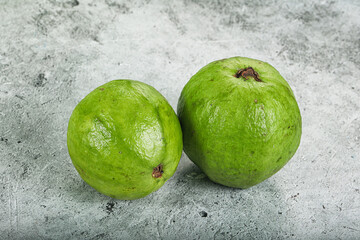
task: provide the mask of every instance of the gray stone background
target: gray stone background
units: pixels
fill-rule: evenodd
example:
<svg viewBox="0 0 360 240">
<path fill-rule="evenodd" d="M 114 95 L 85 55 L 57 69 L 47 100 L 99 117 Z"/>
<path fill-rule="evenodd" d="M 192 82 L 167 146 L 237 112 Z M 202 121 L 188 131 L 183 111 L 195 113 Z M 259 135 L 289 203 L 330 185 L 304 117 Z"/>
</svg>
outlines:
<svg viewBox="0 0 360 240">
<path fill-rule="evenodd" d="M 0 0 L 0 239 L 274 239 L 360 239 L 360 52 L 360 1 L 332 1 L 242 1 L 198 0 L 164 1 L 64 0 L 12 1 Z M 84 96 L 96 87 L 114 79 L 124 78 L 140 80 L 153 86 L 161 92 L 175 109 L 181 90 L 190 77 L 203 66 L 212 61 L 237 55 L 255 58 L 268 62 L 278 69 L 293 88 L 302 113 L 303 123 L 302 142 L 296 154 L 284 168 L 265 182 L 246 190 L 228 188 L 213 183 L 183 154 L 177 172 L 161 189 L 142 199 L 131 201 L 115 200 L 100 194 L 84 183 L 75 170 L 68 155 L 66 143 L 67 122 L 73 109 Z"/>
</svg>

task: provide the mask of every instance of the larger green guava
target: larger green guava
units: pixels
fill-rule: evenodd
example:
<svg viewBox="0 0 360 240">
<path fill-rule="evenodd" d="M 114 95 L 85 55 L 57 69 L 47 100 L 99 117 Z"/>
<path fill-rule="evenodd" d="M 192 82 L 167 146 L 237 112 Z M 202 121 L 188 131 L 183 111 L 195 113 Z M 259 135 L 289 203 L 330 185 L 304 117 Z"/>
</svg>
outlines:
<svg viewBox="0 0 360 240">
<path fill-rule="evenodd" d="M 276 69 L 267 63 L 254 59 L 239 57 L 234 57 L 213 62 L 199 70 L 189 81 L 184 88 L 179 99 L 177 110 L 183 133 L 184 151 L 193 162 L 202 169 L 211 180 L 217 183 L 236 188 L 248 188 L 261 182 L 273 175 L 286 164 L 296 151 L 299 145 L 301 136 L 301 116 L 297 102 L 289 85 Z"/>
<path fill-rule="evenodd" d="M 182 151 L 182 133 L 178 119 L 172 108 L 161 94 L 149 85 L 134 80 L 114 80 L 97 88 L 90 93 L 76 106 L 69 120 L 67 139 L 68 150 L 74 166 L 85 182 L 100 192 L 113 198 L 130 200 L 143 197 L 160 188 L 174 173 L 178 165 Z"/>
</svg>

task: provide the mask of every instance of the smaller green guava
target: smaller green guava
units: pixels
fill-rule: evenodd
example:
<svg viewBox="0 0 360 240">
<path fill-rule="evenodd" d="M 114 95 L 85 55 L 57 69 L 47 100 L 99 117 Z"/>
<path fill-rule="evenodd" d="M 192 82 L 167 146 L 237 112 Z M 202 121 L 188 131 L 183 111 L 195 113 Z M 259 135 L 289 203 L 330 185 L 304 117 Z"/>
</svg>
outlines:
<svg viewBox="0 0 360 240">
<path fill-rule="evenodd" d="M 299 145 L 301 136 L 301 115 L 294 95 L 289 85 L 276 69 L 269 64 L 258 60 L 241 57 L 234 57 L 213 62 L 207 65 L 200 70 L 191 78 L 182 91 L 178 104 L 177 110 L 183 133 L 184 151 L 191 160 L 213 181 L 230 187 L 243 188 L 248 188 L 261 182 L 273 175 L 284 166 L 295 153 Z"/>
<path fill-rule="evenodd" d="M 113 198 L 129 200 L 143 197 L 159 189 L 174 173 L 178 165 L 182 151 L 182 133 L 178 119 L 172 108 L 163 96 L 152 87 L 142 82 L 131 80 L 114 80 L 97 88 L 90 93 L 76 106 L 69 120 L 67 139 L 68 150 L 73 164 L 83 180 L 98 191 Z"/>
</svg>

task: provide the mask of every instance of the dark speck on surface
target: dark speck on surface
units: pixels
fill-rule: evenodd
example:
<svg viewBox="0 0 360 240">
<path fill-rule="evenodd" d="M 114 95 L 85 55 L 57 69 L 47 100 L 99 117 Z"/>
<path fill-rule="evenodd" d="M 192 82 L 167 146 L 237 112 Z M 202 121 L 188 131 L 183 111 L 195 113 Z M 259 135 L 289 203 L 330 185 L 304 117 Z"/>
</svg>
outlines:
<svg viewBox="0 0 360 240">
<path fill-rule="evenodd" d="M 113 202 L 108 202 L 106 205 L 106 210 L 108 214 L 109 214 L 113 212 L 113 207 L 114 209 L 115 203 Z"/>
<path fill-rule="evenodd" d="M 38 87 L 42 87 L 46 84 L 47 78 L 46 78 L 44 73 L 40 73 L 34 81 L 33 84 L 33 86 Z"/>
<path fill-rule="evenodd" d="M 74 7 L 79 5 L 79 1 L 77 0 L 73 0 L 72 2 L 71 0 L 71 5 Z"/>
<path fill-rule="evenodd" d="M 200 214 L 199 215 L 202 217 L 207 217 L 208 214 L 206 213 L 208 212 L 202 211 L 198 213 Z"/>
<path fill-rule="evenodd" d="M 26 99 L 22 96 L 15 94 L 15 98 L 16 97 L 22 100 L 24 100 Z"/>
<path fill-rule="evenodd" d="M 23 178 L 25 178 L 28 173 L 29 168 L 28 165 L 25 165 L 23 169 L 23 173 L 22 171 L 21 176 Z"/>
</svg>

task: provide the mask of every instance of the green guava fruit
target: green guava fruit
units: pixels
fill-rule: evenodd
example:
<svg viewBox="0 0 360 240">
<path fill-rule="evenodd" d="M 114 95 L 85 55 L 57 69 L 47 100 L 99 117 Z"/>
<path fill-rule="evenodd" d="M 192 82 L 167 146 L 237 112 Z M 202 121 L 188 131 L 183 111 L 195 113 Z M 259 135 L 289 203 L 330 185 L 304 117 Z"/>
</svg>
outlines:
<svg viewBox="0 0 360 240">
<path fill-rule="evenodd" d="M 178 165 L 182 151 L 182 134 L 179 121 L 174 111 L 163 96 L 151 86 L 141 82 L 130 80 L 113 80 L 97 88 L 90 93 L 77 105 L 72 114 L 69 121 L 67 136 L 67 142 L 69 154 L 76 169 L 84 181 L 98 191 L 113 198 L 129 200 L 143 197 L 159 189 L 174 173 Z"/>
<path fill-rule="evenodd" d="M 276 69 L 267 63 L 253 59 L 241 57 L 234 57 L 213 62 L 207 65 L 197 72 L 189 81 L 184 88 L 179 99 L 177 111 L 183 133 L 184 152 L 212 181 L 226 186 L 245 189 L 260 183 L 274 174 L 284 166 L 295 153 L 300 143 L 301 133 L 301 116 L 297 102 L 289 85 Z"/>
</svg>

